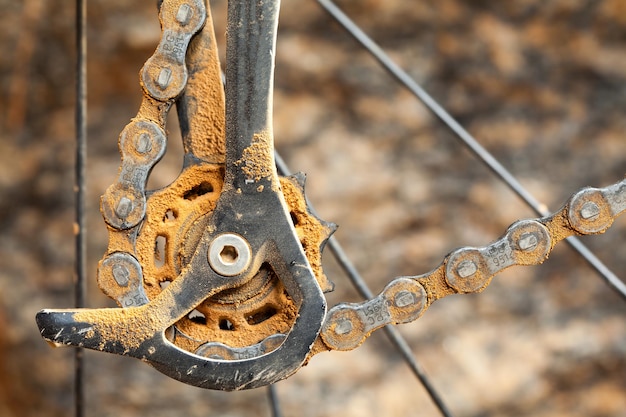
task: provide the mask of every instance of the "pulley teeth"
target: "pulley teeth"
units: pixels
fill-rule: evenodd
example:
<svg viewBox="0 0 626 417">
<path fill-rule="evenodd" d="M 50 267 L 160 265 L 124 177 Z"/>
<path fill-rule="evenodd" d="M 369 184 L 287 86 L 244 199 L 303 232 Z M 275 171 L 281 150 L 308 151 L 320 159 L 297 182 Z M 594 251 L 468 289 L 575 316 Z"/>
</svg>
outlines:
<svg viewBox="0 0 626 417">
<path fill-rule="evenodd" d="M 326 221 L 320 218 L 314 210 L 309 203 L 308 198 L 306 198 L 305 187 L 307 176 L 304 172 L 297 172 L 284 178 L 289 178 L 295 185 L 297 184 L 301 193 L 302 193 L 306 205 L 306 209 L 309 215 L 316 219 L 327 231 L 326 239 L 324 239 L 322 249 L 325 245 L 327 241 L 338 228 L 338 225 L 332 222 Z"/>
<path fill-rule="evenodd" d="M 286 177 L 294 181 L 298 184 L 303 194 L 304 194 L 304 190 L 307 177 L 306 173 L 301 172 L 297 172 L 293 174 L 292 174 Z"/>
</svg>

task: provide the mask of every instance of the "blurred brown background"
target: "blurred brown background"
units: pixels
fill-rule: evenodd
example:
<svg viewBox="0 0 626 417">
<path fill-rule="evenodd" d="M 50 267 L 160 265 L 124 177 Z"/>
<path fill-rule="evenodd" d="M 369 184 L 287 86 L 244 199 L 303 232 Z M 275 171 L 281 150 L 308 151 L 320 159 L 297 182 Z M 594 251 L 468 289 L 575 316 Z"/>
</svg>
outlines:
<svg viewBox="0 0 626 417">
<path fill-rule="evenodd" d="M 340 224 L 337 236 L 376 292 L 395 276 L 420 274 L 434 268 L 448 252 L 461 245 L 483 245 L 498 237 L 512 221 L 535 216 L 461 146 L 455 138 L 345 34 L 312 0 L 284 0 L 278 43 L 275 103 L 276 145 L 293 169 L 309 173 L 308 194 L 324 219 Z M 626 171 L 626 3 L 619 0 L 519 0 L 503 2 L 444 0 L 341 0 L 339 4 L 539 198 L 554 210 L 580 187 L 606 185 L 622 178 Z M 0 231 L 0 416 L 71 416 L 72 350 L 50 348 L 40 338 L 33 318 L 38 309 L 68 307 L 72 304 L 73 236 L 73 175 L 74 3 L 66 0 L 0 0 Z M 626 304 L 563 244 L 542 267 L 507 270 L 481 295 L 451 297 L 435 304 L 421 320 L 400 328 L 455 416 L 626 416 Z M 117 135 L 137 110 L 141 94 L 137 74 L 159 40 L 155 1 L 89 0 L 89 197 L 89 306 L 114 305 L 95 286 L 96 265 L 106 248 L 105 228 L 98 211 L 99 196 L 114 179 L 118 168 Z M 321 354 L 293 377 L 276 385 L 285 416 L 438 416 L 424 392 L 381 334 L 375 335 L 353 352 Z M 264 390 L 235 393 L 212 392 L 185 386 L 132 359 L 86 352 L 88 416 L 269 416 Z M 584 239 L 618 275 L 626 276 L 626 222 L 621 218 L 605 236 Z M 181 168 L 176 122 L 172 117 L 170 153 L 154 171 L 151 187 L 167 185 Z M 359 299 L 328 256 L 326 271 L 338 286 L 329 303 Z M 224 40 L 225 0 L 214 2 L 219 39 Z"/>
</svg>

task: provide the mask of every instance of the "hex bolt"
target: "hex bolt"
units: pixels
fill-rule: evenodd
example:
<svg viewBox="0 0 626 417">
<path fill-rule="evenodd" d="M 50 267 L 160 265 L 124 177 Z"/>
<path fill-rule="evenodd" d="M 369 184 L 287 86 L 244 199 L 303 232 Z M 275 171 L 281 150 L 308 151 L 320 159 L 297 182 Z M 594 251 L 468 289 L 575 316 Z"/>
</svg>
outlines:
<svg viewBox="0 0 626 417">
<path fill-rule="evenodd" d="M 129 285 L 130 272 L 127 267 L 119 263 L 119 261 L 113 265 L 112 269 L 112 273 L 114 278 L 118 285 L 125 287 Z"/>
<path fill-rule="evenodd" d="M 473 261 L 469 260 L 465 260 L 461 262 L 460 262 L 456 269 L 457 274 L 462 278 L 467 278 L 473 275 L 477 272 L 477 266 Z"/>
<path fill-rule="evenodd" d="M 191 19 L 193 15 L 193 9 L 188 4 L 184 3 L 179 7 L 179 8 L 176 15 L 176 21 L 177 21 L 183 26 L 187 25 Z"/>
<path fill-rule="evenodd" d="M 137 152 L 141 154 L 145 154 L 149 153 L 152 149 L 152 143 L 151 138 L 149 134 L 144 132 L 137 136 L 135 142 L 135 148 Z"/>
<path fill-rule="evenodd" d="M 351 332 L 353 328 L 352 322 L 348 319 L 343 318 L 339 320 L 334 329 L 334 332 L 338 335 L 343 335 L 347 334 Z"/>
<path fill-rule="evenodd" d="M 415 304 L 416 300 L 416 299 L 415 295 L 411 292 L 407 291 L 401 291 L 396 294 L 394 298 L 394 302 L 395 306 L 400 308 L 407 307 L 407 306 Z"/>
<path fill-rule="evenodd" d="M 583 204 L 579 212 L 580 215 L 583 219 L 588 220 L 592 220 L 598 216 L 600 212 L 600 209 L 597 204 L 591 201 L 588 201 Z"/>
<path fill-rule="evenodd" d="M 172 70 L 168 68 L 162 68 L 160 71 L 156 81 L 156 83 L 162 90 L 166 89 L 169 85 L 171 81 Z"/>
<path fill-rule="evenodd" d="M 117 216 L 121 219 L 126 219 L 132 211 L 133 209 L 133 204 L 131 200 L 127 197 L 123 196 L 124 197 L 121 197 L 115 209 L 115 212 Z"/>
<path fill-rule="evenodd" d="M 530 233 L 525 233 L 521 235 L 518 241 L 518 247 L 523 251 L 530 251 L 534 250 L 537 246 L 539 242 L 537 237 L 535 233 L 528 232 Z"/>
<path fill-rule="evenodd" d="M 225 233 L 216 237 L 209 245 L 208 256 L 209 263 L 212 269 L 219 274 L 225 276 L 234 276 L 240 274 L 247 268 L 251 261 L 252 256 L 250 247 L 247 241 L 239 235 L 232 233 Z"/>
</svg>

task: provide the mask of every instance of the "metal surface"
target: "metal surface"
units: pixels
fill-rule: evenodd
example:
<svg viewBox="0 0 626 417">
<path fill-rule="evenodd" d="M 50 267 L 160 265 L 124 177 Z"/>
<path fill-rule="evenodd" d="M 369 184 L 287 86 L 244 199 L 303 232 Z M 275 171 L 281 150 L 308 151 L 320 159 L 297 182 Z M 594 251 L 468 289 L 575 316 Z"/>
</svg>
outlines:
<svg viewBox="0 0 626 417">
<path fill-rule="evenodd" d="M 250 247 L 244 238 L 239 235 L 227 233 L 215 237 L 209 246 L 208 258 L 211 268 L 220 275 L 229 276 L 234 276 L 243 273 L 249 266 L 251 259 L 251 252 Z"/>
<path fill-rule="evenodd" d="M 79 308 L 85 307 L 86 289 L 86 274 L 87 255 L 85 199 L 86 191 L 87 128 L 87 5 L 86 0 L 77 0 L 75 9 L 76 15 L 76 51 L 77 55 L 76 70 L 76 92 L 75 119 L 76 141 L 75 170 L 75 211 L 76 217 L 75 240 L 75 248 L 74 307 Z M 84 366 L 84 353 L 81 347 L 75 350 L 74 376 L 75 416 L 80 417 L 85 415 Z"/>
<path fill-rule="evenodd" d="M 540 219 L 515 222 L 499 240 L 480 248 L 464 247 L 448 255 L 437 269 L 419 276 L 395 278 L 375 297 L 359 279 L 354 282 L 367 300 L 361 303 L 339 304 L 327 312 L 323 293 L 334 287 L 321 270 L 321 251 L 335 227 L 318 219 L 306 203 L 303 174 L 279 178 L 275 165 L 272 125 L 273 68 L 279 1 L 230 0 L 228 10 L 226 91 L 222 86 L 210 11 L 202 1 L 163 0 L 158 11 L 163 31 L 158 47 L 139 75 L 145 93 L 138 114 L 123 130 L 119 139 L 121 163 L 117 181 L 107 189 L 101 200 L 101 210 L 109 232 L 109 246 L 98 267 L 98 283 L 103 292 L 117 301 L 121 308 L 104 309 L 42 310 L 36 317 L 42 336 L 54 344 L 78 346 L 142 359 L 173 379 L 204 388 L 231 390 L 254 388 L 274 383 L 295 373 L 312 355 L 328 350 L 354 350 L 377 328 L 417 320 L 433 302 L 448 295 L 481 292 L 498 272 L 515 265 L 535 265 L 544 261 L 557 242 L 575 235 L 603 233 L 626 208 L 626 180 L 604 188 L 580 190 L 561 210 Z M 165 121 L 173 103 L 177 104 L 185 154 L 182 172 L 174 182 L 161 190 L 147 192 L 146 185 L 151 171 L 165 152 L 167 137 Z M 397 333 L 388 332 L 421 380 L 426 379 Z M 441 403 L 430 384 L 425 382 L 436 403 Z M 351 276 L 356 274 L 345 261 Z"/>
</svg>

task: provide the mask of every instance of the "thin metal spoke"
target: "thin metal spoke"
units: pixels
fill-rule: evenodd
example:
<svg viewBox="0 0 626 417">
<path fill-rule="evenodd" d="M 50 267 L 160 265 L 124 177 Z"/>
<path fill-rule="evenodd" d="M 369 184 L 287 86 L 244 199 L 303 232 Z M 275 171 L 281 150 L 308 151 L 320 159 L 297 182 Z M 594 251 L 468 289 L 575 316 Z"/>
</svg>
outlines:
<svg viewBox="0 0 626 417">
<path fill-rule="evenodd" d="M 267 388 L 268 399 L 270 404 L 271 412 L 272 417 L 282 417 L 282 413 L 280 408 L 280 404 L 278 400 L 276 389 L 274 384 L 269 384 Z"/>
<path fill-rule="evenodd" d="M 400 67 L 367 35 L 344 13 L 330 0 L 315 0 L 352 36 L 395 78 L 410 91 L 451 130 L 463 144 L 533 210 L 540 216 L 546 216 L 550 213 L 546 205 L 539 202 L 531 193 L 527 191 L 515 177 L 442 107 L 405 71 Z M 626 300 L 626 285 L 576 237 L 570 237 L 565 240 L 620 296 Z"/>
<path fill-rule="evenodd" d="M 409 345 L 397 329 L 390 325 L 384 327 L 385 333 L 415 375 L 426 390 L 435 405 L 444 417 L 452 417 L 451 413 L 434 387 L 426 373 L 413 354 Z M 338 241 L 333 235 L 328 241 L 327 246 L 349 279 L 362 297 L 366 299 L 372 299 L 374 295 L 367 284 L 348 257 Z M 286 176 L 291 174 L 287 165 L 277 152 L 274 153 L 278 174 Z M 311 213 L 317 216 L 316 210 L 307 198 L 307 204 Z"/>
<path fill-rule="evenodd" d="M 76 143 L 75 166 L 75 214 L 76 218 L 75 239 L 75 250 L 76 254 L 75 265 L 74 288 L 75 306 L 80 308 L 85 306 L 86 290 L 86 245 L 85 192 L 86 188 L 85 181 L 87 126 L 87 80 L 86 57 L 87 51 L 86 28 L 86 0 L 76 0 L 76 50 L 77 54 L 76 75 L 76 94 L 75 117 Z M 75 353 L 75 373 L 74 377 L 75 403 L 75 417 L 83 417 L 85 408 L 84 399 L 84 353 L 82 348 L 76 348 Z"/>
</svg>

